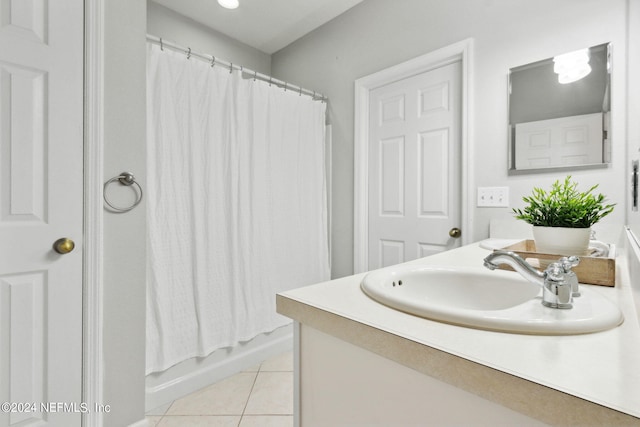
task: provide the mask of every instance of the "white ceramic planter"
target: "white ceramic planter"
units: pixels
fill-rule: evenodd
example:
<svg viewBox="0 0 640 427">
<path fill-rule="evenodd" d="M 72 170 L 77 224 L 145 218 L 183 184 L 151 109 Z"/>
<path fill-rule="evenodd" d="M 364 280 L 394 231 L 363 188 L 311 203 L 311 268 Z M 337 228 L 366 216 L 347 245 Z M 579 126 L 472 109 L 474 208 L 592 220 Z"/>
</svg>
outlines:
<svg viewBox="0 0 640 427">
<path fill-rule="evenodd" d="M 575 228 L 553 227 L 533 226 L 533 234 L 537 253 L 556 254 L 567 256 L 574 255 L 588 255 L 591 228 Z"/>
</svg>

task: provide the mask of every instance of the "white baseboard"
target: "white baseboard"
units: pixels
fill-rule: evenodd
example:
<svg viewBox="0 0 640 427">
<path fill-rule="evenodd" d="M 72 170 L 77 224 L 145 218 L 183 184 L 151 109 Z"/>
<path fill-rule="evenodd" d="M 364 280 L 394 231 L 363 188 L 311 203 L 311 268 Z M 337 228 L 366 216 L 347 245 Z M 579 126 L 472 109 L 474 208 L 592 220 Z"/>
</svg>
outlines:
<svg viewBox="0 0 640 427">
<path fill-rule="evenodd" d="M 293 349 L 293 330 L 290 324 L 269 334 L 264 334 L 247 343 L 241 345 L 232 349 L 222 349 L 215 352 L 207 358 L 202 359 L 185 361 L 183 366 L 177 366 L 161 373 L 148 375 L 145 400 L 145 410 L 149 411 L 192 393 L 198 390 L 244 370 L 248 369 L 271 357 L 289 350 Z"/>
</svg>

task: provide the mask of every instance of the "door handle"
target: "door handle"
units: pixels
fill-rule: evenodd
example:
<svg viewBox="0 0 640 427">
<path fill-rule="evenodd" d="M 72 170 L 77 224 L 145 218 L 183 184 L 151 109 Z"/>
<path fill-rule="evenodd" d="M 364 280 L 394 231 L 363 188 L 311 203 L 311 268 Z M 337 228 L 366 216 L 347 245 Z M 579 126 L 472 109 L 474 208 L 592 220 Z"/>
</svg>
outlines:
<svg viewBox="0 0 640 427">
<path fill-rule="evenodd" d="M 75 248 L 75 244 L 73 240 L 66 238 L 61 238 L 57 240 L 53 243 L 53 248 L 57 253 L 62 254 L 66 254 L 71 252 Z"/>
<path fill-rule="evenodd" d="M 458 238 L 460 237 L 462 233 L 460 229 L 456 227 L 453 227 L 449 232 L 449 236 L 453 238 Z"/>
</svg>

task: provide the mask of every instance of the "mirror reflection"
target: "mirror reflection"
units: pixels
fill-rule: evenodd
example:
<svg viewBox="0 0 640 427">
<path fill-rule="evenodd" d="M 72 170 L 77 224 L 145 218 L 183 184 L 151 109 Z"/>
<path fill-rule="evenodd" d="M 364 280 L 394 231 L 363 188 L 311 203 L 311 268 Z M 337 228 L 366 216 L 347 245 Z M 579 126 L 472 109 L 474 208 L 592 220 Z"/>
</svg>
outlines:
<svg viewBox="0 0 640 427">
<path fill-rule="evenodd" d="M 610 44 L 601 44 L 510 69 L 509 78 L 509 115 L 510 173 L 525 172 L 551 168 L 574 169 L 589 167 L 601 167 L 610 161 L 610 144 L 608 136 L 610 116 Z"/>
</svg>

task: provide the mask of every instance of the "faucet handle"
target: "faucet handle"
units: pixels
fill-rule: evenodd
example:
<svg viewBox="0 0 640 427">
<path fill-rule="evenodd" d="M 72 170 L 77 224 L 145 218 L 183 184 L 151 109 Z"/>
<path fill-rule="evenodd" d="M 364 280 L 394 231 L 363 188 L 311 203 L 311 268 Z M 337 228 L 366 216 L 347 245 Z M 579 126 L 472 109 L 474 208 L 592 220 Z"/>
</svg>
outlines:
<svg viewBox="0 0 640 427">
<path fill-rule="evenodd" d="M 555 262 L 550 264 L 549 264 L 545 271 L 545 278 L 550 280 L 559 282 L 560 281 L 564 281 L 566 272 L 564 266 L 559 262 Z"/>
<path fill-rule="evenodd" d="M 574 255 L 575 256 L 563 257 L 558 261 L 562 266 L 565 271 L 565 272 L 569 272 L 572 268 L 578 266 L 580 262 L 580 258 Z"/>
</svg>

